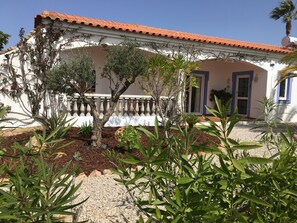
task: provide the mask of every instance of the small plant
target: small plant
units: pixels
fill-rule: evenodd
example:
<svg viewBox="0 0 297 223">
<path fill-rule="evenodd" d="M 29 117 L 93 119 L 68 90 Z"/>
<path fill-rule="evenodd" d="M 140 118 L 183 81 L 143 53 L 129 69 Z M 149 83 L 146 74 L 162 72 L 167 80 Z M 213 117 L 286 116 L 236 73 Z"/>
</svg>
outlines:
<svg viewBox="0 0 297 223">
<path fill-rule="evenodd" d="M 93 127 L 91 122 L 88 123 L 86 122 L 85 121 L 79 129 L 79 135 L 81 135 L 81 136 L 90 138 L 92 135 L 93 131 Z"/>
<path fill-rule="evenodd" d="M 76 151 L 78 152 L 75 152 L 73 156 L 74 160 L 78 161 L 82 161 L 83 160 L 81 156 L 80 152 Z"/>
<path fill-rule="evenodd" d="M 194 115 L 188 114 L 184 116 L 184 119 L 191 130 L 194 126 L 196 126 L 194 125 L 200 122 L 200 121 L 197 115 Z"/>
<path fill-rule="evenodd" d="M 74 201 L 78 196 L 77 191 L 82 183 L 75 185 L 72 179 L 75 173 L 75 169 L 70 167 L 70 163 L 60 168 L 53 160 L 55 155 L 50 151 L 56 151 L 58 146 L 57 142 L 62 140 L 55 139 L 56 133 L 61 130 L 58 128 L 47 134 L 44 131 L 42 135 L 35 133 L 34 134 L 38 144 L 41 148 L 47 148 L 37 150 L 33 148 L 32 139 L 25 147 L 18 143 L 14 144 L 9 155 L 2 152 L 0 156 L 9 158 L 13 164 L 9 169 L 5 163 L 0 166 L 1 176 L 7 177 L 8 183 L 0 182 L 0 221 L 9 223 L 26 222 L 43 222 L 54 223 L 63 222 L 65 216 L 76 216 L 72 209 L 86 201 L 85 200 L 75 203 Z M 47 150 L 49 146 L 51 149 Z"/>
<path fill-rule="evenodd" d="M 217 97 L 220 101 L 221 99 L 221 103 L 225 105 L 232 97 L 232 94 L 228 92 L 227 91 L 225 87 L 224 89 L 218 90 L 212 89 L 210 93 L 210 101 L 214 101 L 215 103 L 215 97 Z"/>
<path fill-rule="evenodd" d="M 74 123 L 70 123 L 73 121 L 73 118 L 69 119 L 67 113 L 63 112 L 64 113 L 52 113 L 50 117 L 48 118 L 40 117 L 36 117 L 34 118 L 38 121 L 43 125 L 46 130 L 48 134 L 55 132 L 55 136 L 54 137 L 55 139 L 59 139 L 64 138 L 68 131 L 73 127 Z"/>
<path fill-rule="evenodd" d="M 128 149 L 129 150 L 133 149 L 140 140 L 140 134 L 133 126 L 129 125 L 130 126 L 125 126 L 122 131 L 117 132 L 116 137 L 116 138 L 118 142 L 117 145 Z"/>
</svg>

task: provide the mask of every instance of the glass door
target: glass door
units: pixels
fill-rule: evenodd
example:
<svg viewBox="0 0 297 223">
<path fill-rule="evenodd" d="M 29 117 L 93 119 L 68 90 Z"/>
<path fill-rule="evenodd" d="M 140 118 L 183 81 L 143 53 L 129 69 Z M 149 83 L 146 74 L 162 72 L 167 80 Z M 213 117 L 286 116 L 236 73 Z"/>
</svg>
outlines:
<svg viewBox="0 0 297 223">
<path fill-rule="evenodd" d="M 187 94 L 186 111 L 187 112 L 189 113 L 200 114 L 202 113 L 203 95 L 203 77 L 201 76 L 196 76 L 196 82 L 199 87 L 198 88 L 191 86 L 188 89 L 186 93 Z"/>
<path fill-rule="evenodd" d="M 248 75 L 244 75 L 242 76 L 237 76 L 236 85 L 236 98 L 235 103 L 236 101 L 236 106 L 238 109 L 238 113 L 242 115 L 248 115 L 249 99 L 249 93 L 250 89 L 249 82 L 249 77 Z"/>
</svg>

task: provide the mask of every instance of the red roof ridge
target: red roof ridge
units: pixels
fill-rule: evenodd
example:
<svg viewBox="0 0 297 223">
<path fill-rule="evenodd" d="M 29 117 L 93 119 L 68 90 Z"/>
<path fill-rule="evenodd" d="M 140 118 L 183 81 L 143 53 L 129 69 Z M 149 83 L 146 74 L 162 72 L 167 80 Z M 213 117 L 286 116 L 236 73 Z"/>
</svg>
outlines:
<svg viewBox="0 0 297 223">
<path fill-rule="evenodd" d="M 90 18 L 81 16 L 76 16 L 54 12 L 50 12 L 46 10 L 41 13 L 35 16 L 35 27 L 41 23 L 41 19 L 47 19 L 64 21 L 70 23 L 82 24 L 88 26 L 98 27 L 123 31 L 132 32 L 149 35 L 156 36 L 160 36 L 170 38 L 200 42 L 208 43 L 212 44 L 243 48 L 263 51 L 279 53 L 287 53 L 292 51 L 287 49 L 277 46 L 267 44 L 236 40 L 225 38 L 216 37 L 190 33 L 166 29 L 152 27 L 143 25 L 135 24 L 131 24 L 113 21 L 103 20 L 94 18 Z"/>
</svg>

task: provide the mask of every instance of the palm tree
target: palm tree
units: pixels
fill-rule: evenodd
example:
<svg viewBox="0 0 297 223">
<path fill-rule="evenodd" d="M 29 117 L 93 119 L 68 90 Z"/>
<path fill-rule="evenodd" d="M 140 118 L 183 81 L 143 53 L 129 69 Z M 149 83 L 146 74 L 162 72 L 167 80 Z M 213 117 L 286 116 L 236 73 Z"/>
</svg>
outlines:
<svg viewBox="0 0 297 223">
<path fill-rule="evenodd" d="M 281 61 L 282 62 L 287 64 L 287 68 L 286 66 L 282 71 L 281 69 L 281 77 L 279 81 L 277 82 L 279 83 L 288 78 L 297 77 L 297 72 L 296 74 L 297 68 L 297 51 L 293 51 L 282 58 Z"/>
<path fill-rule="evenodd" d="M 275 8 L 271 11 L 270 16 L 271 18 L 277 20 L 281 18 L 282 18 L 283 22 L 286 23 L 286 34 L 287 36 L 290 35 L 292 26 L 292 20 L 295 19 L 293 20 L 297 19 L 297 13 L 295 10 L 295 4 L 291 1 L 293 0 L 285 0 L 281 2 L 279 6 Z"/>
</svg>

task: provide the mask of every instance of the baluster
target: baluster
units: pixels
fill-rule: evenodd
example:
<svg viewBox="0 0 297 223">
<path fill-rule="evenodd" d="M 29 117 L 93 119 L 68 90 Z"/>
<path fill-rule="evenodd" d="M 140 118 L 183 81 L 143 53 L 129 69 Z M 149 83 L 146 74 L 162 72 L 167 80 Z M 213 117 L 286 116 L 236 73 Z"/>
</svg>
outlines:
<svg viewBox="0 0 297 223">
<path fill-rule="evenodd" d="M 99 106 L 100 104 L 99 113 L 99 118 L 102 119 L 104 115 L 104 104 L 103 106 L 104 103 L 104 99 L 103 101 L 101 97 L 99 97 Z"/>
<path fill-rule="evenodd" d="M 105 114 L 110 108 L 110 99 L 108 98 L 106 98 L 107 102 L 106 101 L 106 105 Z"/>
<path fill-rule="evenodd" d="M 152 100 L 152 115 L 153 117 L 156 113 L 156 104 L 155 100 Z"/>
<path fill-rule="evenodd" d="M 139 104 L 138 99 L 136 99 L 135 106 L 136 106 L 135 109 L 135 116 L 139 116 Z"/>
<path fill-rule="evenodd" d="M 142 97 L 140 104 L 141 102 L 141 112 L 140 116 L 144 116 L 144 100 Z"/>
<path fill-rule="evenodd" d="M 133 116 L 134 111 L 133 100 L 132 98 L 129 98 L 130 106 L 130 110 L 129 108 L 130 112 L 129 115 L 132 116 Z"/>
<path fill-rule="evenodd" d="M 87 111 L 86 116 L 91 116 L 91 108 L 89 104 L 87 104 Z"/>
<path fill-rule="evenodd" d="M 85 116 L 85 106 L 83 101 L 81 101 L 80 110 L 80 116 Z"/>
<path fill-rule="evenodd" d="M 128 116 L 128 100 L 126 98 L 122 98 L 124 99 L 124 116 Z"/>
<path fill-rule="evenodd" d="M 64 98 L 63 95 L 59 95 L 58 98 L 58 111 L 61 112 L 65 111 L 65 105 L 63 99 Z"/>
<path fill-rule="evenodd" d="M 113 111 L 112 116 L 116 116 L 118 107 L 118 104 L 116 104 Z"/>
<path fill-rule="evenodd" d="M 67 105 L 67 110 L 68 116 L 71 116 L 71 104 L 72 100 L 71 102 L 71 97 L 67 97 L 67 103 L 66 101 Z"/>
<path fill-rule="evenodd" d="M 119 99 L 118 108 L 118 116 L 122 116 L 123 114 L 123 99 Z"/>
<path fill-rule="evenodd" d="M 76 116 L 74 117 L 78 116 L 78 109 L 77 102 L 77 98 L 74 98 L 73 105 L 73 116 Z"/>
<path fill-rule="evenodd" d="M 150 102 L 150 99 L 147 99 L 146 102 L 146 116 L 150 116 L 150 104 L 149 106 Z"/>
</svg>

